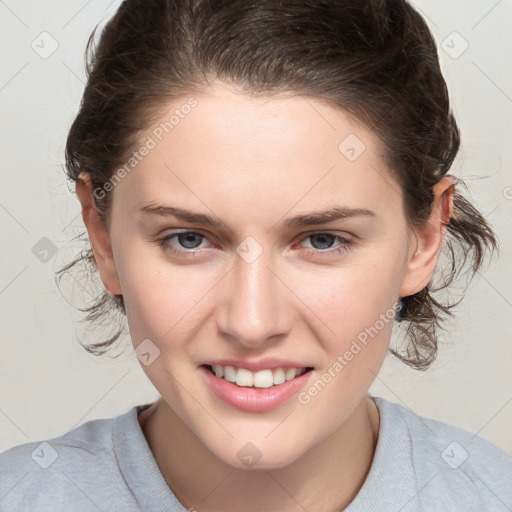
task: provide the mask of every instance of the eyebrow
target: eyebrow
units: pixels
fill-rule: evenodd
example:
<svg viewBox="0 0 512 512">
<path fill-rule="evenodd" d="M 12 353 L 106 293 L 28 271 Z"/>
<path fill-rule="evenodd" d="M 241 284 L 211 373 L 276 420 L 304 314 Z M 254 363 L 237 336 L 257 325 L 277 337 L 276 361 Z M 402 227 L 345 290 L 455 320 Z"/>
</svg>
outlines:
<svg viewBox="0 0 512 512">
<path fill-rule="evenodd" d="M 375 212 L 365 208 L 334 207 L 329 209 L 302 214 L 287 219 L 284 223 L 285 226 L 292 228 L 317 225 L 333 222 L 340 219 L 344 219 L 361 216 L 376 216 Z M 215 227 L 219 228 L 226 225 L 223 221 L 209 215 L 168 205 L 147 204 L 140 207 L 139 210 L 142 214 L 174 217 L 183 221 L 209 227 Z"/>
</svg>

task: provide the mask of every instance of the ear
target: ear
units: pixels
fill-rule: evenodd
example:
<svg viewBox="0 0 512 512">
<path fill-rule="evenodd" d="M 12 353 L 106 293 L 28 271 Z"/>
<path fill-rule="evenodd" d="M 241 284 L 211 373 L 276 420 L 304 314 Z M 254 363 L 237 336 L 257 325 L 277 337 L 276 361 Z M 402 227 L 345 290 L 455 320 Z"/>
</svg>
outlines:
<svg viewBox="0 0 512 512">
<path fill-rule="evenodd" d="M 82 218 L 87 229 L 93 252 L 103 285 L 112 295 L 119 295 L 122 293 L 117 274 L 110 239 L 106 229 L 100 219 L 94 203 L 93 196 L 92 185 L 88 174 L 82 173 L 79 177 L 76 183 L 76 192 L 81 204 L 82 210 Z"/>
<path fill-rule="evenodd" d="M 451 218 L 453 209 L 453 195 L 455 180 L 444 176 L 433 188 L 435 197 L 430 218 L 426 224 L 415 230 L 412 234 L 408 262 L 400 291 L 400 297 L 412 295 L 420 291 L 428 285 L 433 276 L 447 228 L 446 226 Z"/>
</svg>

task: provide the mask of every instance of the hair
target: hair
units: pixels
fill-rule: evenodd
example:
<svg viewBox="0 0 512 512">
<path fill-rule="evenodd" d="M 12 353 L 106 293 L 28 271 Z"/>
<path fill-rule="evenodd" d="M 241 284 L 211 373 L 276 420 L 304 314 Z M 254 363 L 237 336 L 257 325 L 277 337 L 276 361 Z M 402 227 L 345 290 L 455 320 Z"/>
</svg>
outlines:
<svg viewBox="0 0 512 512">
<path fill-rule="evenodd" d="M 460 147 L 460 132 L 450 106 L 447 87 L 441 71 L 434 38 L 421 15 L 405 0 L 257 0 L 125 0 L 102 30 L 99 42 L 95 42 L 96 26 L 89 39 L 85 53 L 87 81 L 79 110 L 69 131 L 65 153 L 66 175 L 73 183 L 88 175 L 94 190 L 109 190 L 105 186 L 115 171 L 132 157 L 139 135 L 150 126 L 159 110 L 171 101 L 198 93 L 217 81 L 230 85 L 240 93 L 255 97 L 290 93 L 322 101 L 351 115 L 378 136 L 384 149 L 383 159 L 403 191 L 405 215 L 409 227 L 420 227 L 430 218 L 434 198 L 433 187 L 450 169 Z M 467 266 L 472 278 L 482 264 L 487 248 L 498 249 L 498 240 L 483 216 L 458 190 L 466 184 L 459 178 L 454 178 L 453 213 L 449 220 L 443 246 L 451 260 L 451 268 L 438 287 L 434 287 L 434 279 L 418 293 L 401 298 L 402 305 L 396 320 L 406 326 L 407 346 L 402 352 L 389 348 L 392 354 L 411 367 L 424 371 L 435 360 L 438 349 L 437 329 L 456 304 L 437 300 L 433 294 L 449 287 Z M 79 310 L 87 314 L 85 320 L 92 323 L 102 321 L 115 312 L 126 318 L 123 296 L 103 290 L 90 307 Z M 106 230 L 110 229 L 112 197 L 110 193 L 94 194 L 95 207 Z M 89 247 L 56 274 L 61 278 L 72 266 L 85 263 L 90 271 L 97 272 L 94 254 Z M 94 355 L 104 355 L 124 331 L 122 325 L 109 340 L 83 347 Z"/>
</svg>

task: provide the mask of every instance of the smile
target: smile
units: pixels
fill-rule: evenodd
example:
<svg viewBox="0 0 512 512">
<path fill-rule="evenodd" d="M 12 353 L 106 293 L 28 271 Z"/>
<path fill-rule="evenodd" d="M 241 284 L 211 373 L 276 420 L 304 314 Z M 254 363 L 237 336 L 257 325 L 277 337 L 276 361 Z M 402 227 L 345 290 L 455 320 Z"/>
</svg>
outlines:
<svg viewBox="0 0 512 512">
<path fill-rule="evenodd" d="M 295 367 L 277 366 L 273 368 L 265 368 L 261 365 L 257 371 L 251 371 L 245 368 L 218 364 L 202 364 L 197 368 L 203 377 L 205 383 L 215 397 L 229 406 L 239 410 L 254 413 L 263 413 L 276 408 L 287 402 L 304 388 L 313 375 L 313 367 Z M 276 363 L 268 363 L 272 365 Z"/>
<path fill-rule="evenodd" d="M 254 372 L 244 368 L 238 368 L 231 366 L 214 365 L 212 366 L 206 365 L 207 368 L 218 377 L 223 379 L 228 382 L 235 384 L 240 387 L 268 388 L 282 384 L 295 378 L 309 371 L 309 368 L 282 368 L 266 369 Z"/>
</svg>

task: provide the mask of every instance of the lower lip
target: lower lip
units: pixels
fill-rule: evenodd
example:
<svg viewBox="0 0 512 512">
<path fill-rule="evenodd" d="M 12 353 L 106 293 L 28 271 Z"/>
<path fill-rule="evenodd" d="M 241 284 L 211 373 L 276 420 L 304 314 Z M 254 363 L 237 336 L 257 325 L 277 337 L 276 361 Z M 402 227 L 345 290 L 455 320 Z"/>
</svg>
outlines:
<svg viewBox="0 0 512 512">
<path fill-rule="evenodd" d="M 218 377 L 207 368 L 201 365 L 199 369 L 205 377 L 208 384 L 216 396 L 229 405 L 233 407 L 244 411 L 257 413 L 267 411 L 276 408 L 282 404 L 292 396 L 299 392 L 309 378 L 312 370 L 308 371 L 301 375 L 281 384 L 266 388 L 240 387 L 223 379 Z"/>
</svg>

